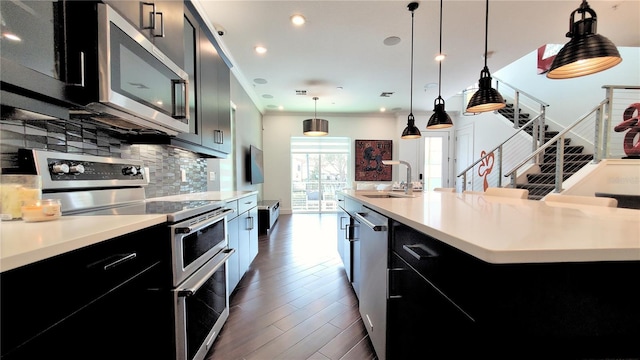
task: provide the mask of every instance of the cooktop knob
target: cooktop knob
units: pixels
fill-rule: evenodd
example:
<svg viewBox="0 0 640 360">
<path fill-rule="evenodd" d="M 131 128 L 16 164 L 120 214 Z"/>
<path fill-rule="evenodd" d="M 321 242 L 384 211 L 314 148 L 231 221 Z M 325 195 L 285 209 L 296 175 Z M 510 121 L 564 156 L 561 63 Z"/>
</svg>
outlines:
<svg viewBox="0 0 640 360">
<path fill-rule="evenodd" d="M 51 170 L 52 173 L 55 174 L 65 174 L 69 173 L 69 165 L 64 163 L 60 163 L 58 164 L 53 164 Z"/>
<path fill-rule="evenodd" d="M 139 171 L 135 166 L 128 166 L 130 167 L 126 167 L 122 170 L 124 175 L 137 175 Z"/>
<path fill-rule="evenodd" d="M 76 174 L 80 174 L 84 173 L 85 169 L 83 165 L 81 164 L 74 164 L 76 165 L 71 165 L 69 169 L 70 172 Z"/>
</svg>

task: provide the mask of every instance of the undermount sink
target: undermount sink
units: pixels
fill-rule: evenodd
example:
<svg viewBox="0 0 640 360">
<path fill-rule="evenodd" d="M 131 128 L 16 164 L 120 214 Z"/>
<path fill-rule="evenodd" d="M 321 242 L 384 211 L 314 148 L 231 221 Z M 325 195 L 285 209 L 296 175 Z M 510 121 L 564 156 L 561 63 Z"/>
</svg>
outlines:
<svg viewBox="0 0 640 360">
<path fill-rule="evenodd" d="M 397 193 L 389 192 L 383 192 L 385 193 L 368 194 L 364 194 L 361 196 L 372 198 L 414 198 L 418 196 L 414 194 Z"/>
</svg>

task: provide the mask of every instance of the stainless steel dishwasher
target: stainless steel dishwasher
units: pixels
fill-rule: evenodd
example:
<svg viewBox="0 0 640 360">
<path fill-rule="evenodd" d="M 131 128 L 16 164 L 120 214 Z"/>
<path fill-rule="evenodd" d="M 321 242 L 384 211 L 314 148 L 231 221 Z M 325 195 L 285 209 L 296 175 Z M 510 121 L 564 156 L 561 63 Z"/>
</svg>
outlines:
<svg viewBox="0 0 640 360">
<path fill-rule="evenodd" d="M 359 227 L 360 245 L 360 271 L 361 277 L 359 303 L 359 310 L 377 355 L 378 359 L 384 360 L 386 358 L 387 286 L 388 243 L 388 227 L 389 219 L 382 215 L 362 205 L 361 211 L 354 214 L 354 220 Z"/>
</svg>

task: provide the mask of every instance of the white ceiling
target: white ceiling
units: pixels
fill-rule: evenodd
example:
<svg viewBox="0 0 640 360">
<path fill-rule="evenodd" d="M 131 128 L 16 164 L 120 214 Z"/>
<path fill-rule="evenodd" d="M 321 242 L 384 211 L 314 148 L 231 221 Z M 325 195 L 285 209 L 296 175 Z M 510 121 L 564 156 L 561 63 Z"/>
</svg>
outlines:
<svg viewBox="0 0 640 360">
<path fill-rule="evenodd" d="M 194 0 L 196 7 L 206 15 L 216 31 L 225 31 L 217 40 L 234 65 L 232 70 L 262 112 L 313 113 L 315 104 L 311 97 L 317 96 L 317 115 L 332 113 L 372 114 L 384 107 L 389 112 L 408 113 L 410 106 L 411 12 L 406 8 L 410 1 L 243 1 Z M 492 74 L 503 67 L 545 44 L 565 44 L 571 12 L 580 6 L 580 1 L 494 0 L 489 3 L 488 66 Z M 485 0 L 444 0 L 442 48 L 447 57 L 442 66 L 442 96 L 445 100 L 476 82 L 484 65 Z M 413 114 L 431 111 L 438 92 L 438 64 L 433 58 L 439 51 L 439 0 L 422 1 L 415 13 L 414 48 Z M 607 37 L 618 46 L 640 46 L 640 0 L 615 0 L 611 1 L 589 1 L 589 5 L 597 13 L 598 33 Z M 289 20 L 292 14 L 303 14 L 308 21 L 301 27 L 294 27 Z M 390 36 L 401 37 L 401 42 L 394 46 L 383 45 L 383 40 Z M 258 55 L 253 50 L 258 45 L 268 47 L 266 54 Z M 307 90 L 307 96 L 296 95 L 296 90 Z M 392 92 L 391 97 L 380 97 L 381 92 Z M 255 79 L 264 79 L 267 83 L 258 83 Z"/>
</svg>

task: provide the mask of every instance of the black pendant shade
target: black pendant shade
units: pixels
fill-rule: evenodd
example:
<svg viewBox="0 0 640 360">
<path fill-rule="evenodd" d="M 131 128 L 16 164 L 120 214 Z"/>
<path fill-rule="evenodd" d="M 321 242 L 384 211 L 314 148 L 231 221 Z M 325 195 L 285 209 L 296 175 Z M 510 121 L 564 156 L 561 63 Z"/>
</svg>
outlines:
<svg viewBox="0 0 640 360">
<path fill-rule="evenodd" d="M 453 123 L 450 117 L 445 110 L 445 103 L 443 99 L 439 96 L 434 102 L 434 112 L 430 118 L 427 125 L 427 129 L 431 130 L 436 129 L 442 129 L 452 127 Z"/>
<path fill-rule="evenodd" d="M 580 7 L 572 12 L 570 18 L 570 31 L 565 35 L 571 39 L 559 52 L 556 56 L 546 76 L 551 79 L 565 79 L 583 76 L 599 72 L 610 68 L 620 63 L 622 59 L 616 47 L 610 40 L 603 36 L 596 33 L 597 29 L 597 17 L 595 13 L 589 6 L 587 2 L 583 1 Z M 581 19 L 574 22 L 576 12 L 581 14 Z M 588 18 L 584 15 L 590 14 Z"/>
<path fill-rule="evenodd" d="M 427 130 L 438 129 L 442 129 L 452 127 L 453 123 L 450 117 L 445 110 L 445 102 L 441 96 L 441 71 L 443 58 L 439 62 L 439 93 L 438 97 L 434 102 L 434 112 L 430 118 L 427 124 Z M 440 38 L 439 55 L 442 55 L 442 4 L 444 1 L 440 0 Z"/>
<path fill-rule="evenodd" d="M 500 93 L 492 87 L 492 79 L 489 72 L 489 69 L 485 66 L 481 72 L 479 83 L 479 89 L 474 94 L 468 103 L 466 111 L 472 113 L 478 113 L 498 110 L 503 108 L 507 105 Z"/>
<path fill-rule="evenodd" d="M 419 129 L 415 126 L 415 121 L 414 116 L 411 112 L 408 117 L 408 122 L 401 136 L 402 139 L 414 139 L 419 138 L 421 137 L 421 133 Z"/>
<path fill-rule="evenodd" d="M 303 134 L 306 136 L 324 136 L 328 134 L 328 121 L 324 119 L 318 119 L 316 115 L 316 111 L 314 110 L 314 119 L 307 119 L 303 121 Z M 313 100 L 317 103 L 318 97 L 313 97 Z"/>
<path fill-rule="evenodd" d="M 506 105 L 503 98 L 498 91 L 492 88 L 492 79 L 487 65 L 488 31 L 489 5 L 489 1 L 486 0 L 485 34 L 484 68 L 481 72 L 479 82 L 479 88 L 470 100 L 467 106 L 466 112 L 471 113 L 478 113 L 498 110 L 504 108 Z"/>
<path fill-rule="evenodd" d="M 411 13 L 412 22 L 411 29 L 411 76 L 410 99 L 410 113 L 408 116 L 407 125 L 403 132 L 401 136 L 402 139 L 415 139 L 421 137 L 421 133 L 419 129 L 415 126 L 415 121 L 414 116 L 412 112 L 412 104 L 413 82 L 413 44 L 414 22 L 414 11 L 418 8 L 419 4 L 416 2 L 412 2 L 407 5 L 408 9 Z"/>
</svg>

